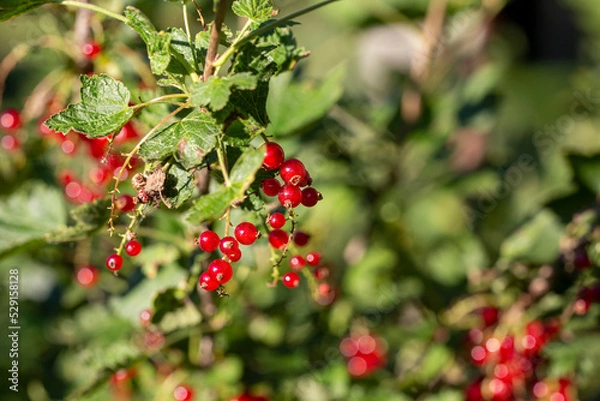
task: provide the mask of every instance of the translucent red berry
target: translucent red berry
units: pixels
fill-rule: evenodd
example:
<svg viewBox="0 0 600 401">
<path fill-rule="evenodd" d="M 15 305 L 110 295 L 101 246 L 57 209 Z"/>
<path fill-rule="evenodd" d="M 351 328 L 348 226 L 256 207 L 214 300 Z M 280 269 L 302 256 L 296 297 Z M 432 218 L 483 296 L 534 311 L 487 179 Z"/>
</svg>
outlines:
<svg viewBox="0 0 600 401">
<path fill-rule="evenodd" d="M 173 397 L 175 401 L 192 401 L 194 398 L 194 394 L 192 390 L 189 386 L 185 385 L 180 385 L 175 388 L 173 393 Z"/>
<path fill-rule="evenodd" d="M 266 196 L 277 196 L 281 188 L 281 185 L 279 181 L 275 178 L 268 178 L 264 180 L 263 180 L 261 184 L 262 189 Z"/>
<path fill-rule="evenodd" d="M 130 256 L 136 256 L 140 253 L 142 249 L 142 245 L 136 240 L 131 240 L 126 244 L 125 249 L 126 253 Z"/>
<path fill-rule="evenodd" d="M 239 242 L 240 244 L 245 245 L 249 245 L 253 244 L 256 240 L 258 238 L 259 234 L 258 230 L 255 225 L 249 222 L 242 222 L 236 226 L 234 233 L 235 237 Z"/>
<path fill-rule="evenodd" d="M 304 187 L 313 185 L 312 184 L 312 179 L 309 172 L 307 170 L 306 175 L 298 184 L 299 187 Z"/>
<path fill-rule="evenodd" d="M 237 240 L 233 237 L 229 236 L 224 236 L 221 240 L 219 244 L 219 248 L 222 253 L 226 255 L 237 249 L 239 249 L 239 244 Z"/>
<path fill-rule="evenodd" d="M 208 291 L 212 291 L 216 290 L 219 286 L 220 284 L 207 270 L 200 275 L 199 279 L 200 287 L 205 290 Z"/>
<path fill-rule="evenodd" d="M 20 145 L 19 141 L 14 135 L 10 134 L 6 134 L 1 138 L 0 143 L 1 147 L 7 151 L 11 151 L 19 149 Z"/>
<path fill-rule="evenodd" d="M 284 214 L 279 212 L 275 212 L 269 216 L 268 222 L 271 227 L 275 229 L 279 229 L 283 227 L 286 223 L 287 219 Z"/>
<path fill-rule="evenodd" d="M 268 169 L 272 170 L 276 169 L 281 166 L 283 162 L 285 157 L 283 148 L 279 144 L 272 142 L 267 142 L 264 146 L 264 158 L 263 165 Z"/>
<path fill-rule="evenodd" d="M 291 257 L 289 263 L 291 268 L 295 270 L 300 270 L 306 265 L 306 261 L 303 257 L 299 255 L 296 255 Z"/>
<path fill-rule="evenodd" d="M 304 206 L 308 207 L 312 207 L 316 205 L 321 199 L 322 201 L 322 195 L 315 189 L 311 187 L 308 187 L 302 190 L 302 198 L 301 202 Z"/>
<path fill-rule="evenodd" d="M 298 286 L 300 282 L 300 278 L 298 274 L 294 272 L 289 272 L 285 274 L 284 274 L 282 278 L 282 281 L 285 286 L 289 288 L 294 288 Z"/>
<path fill-rule="evenodd" d="M 283 162 L 280 167 L 280 173 L 281 177 L 285 183 L 290 184 L 296 186 L 300 184 L 302 180 L 306 178 L 307 174 L 306 168 L 302 162 L 295 158 L 291 158 Z"/>
<path fill-rule="evenodd" d="M 219 236 L 215 232 L 210 230 L 206 230 L 200 234 L 198 241 L 199 247 L 205 252 L 212 252 L 216 250 L 219 246 L 220 240 Z"/>
<path fill-rule="evenodd" d="M 296 207 L 301 204 L 302 198 L 302 191 L 298 187 L 291 184 L 285 184 L 281 189 L 278 194 L 278 199 L 281 204 L 282 205 L 287 208 L 292 208 Z"/>
<path fill-rule="evenodd" d="M 283 249 L 288 243 L 289 239 L 289 235 L 284 231 L 280 229 L 277 229 L 270 232 L 268 238 L 269 242 L 271 246 L 277 249 Z"/>
<path fill-rule="evenodd" d="M 93 287 L 96 283 L 98 279 L 99 273 L 95 267 L 91 266 L 83 266 L 78 268 L 76 272 L 76 277 L 77 281 L 82 287 L 87 288 Z"/>
<path fill-rule="evenodd" d="M 480 315 L 483 321 L 485 327 L 489 327 L 493 325 L 498 321 L 498 317 L 499 313 L 497 308 L 493 307 L 485 307 L 480 310 Z"/>
<path fill-rule="evenodd" d="M 307 245 L 310 239 L 310 235 L 304 232 L 300 231 L 296 231 L 293 238 L 294 242 L 296 245 L 301 247 Z"/>
<path fill-rule="evenodd" d="M 109 269 L 113 271 L 117 271 L 122 267 L 123 261 L 122 257 L 120 255 L 116 254 L 112 254 L 107 257 L 106 261 L 106 265 Z"/>
<path fill-rule="evenodd" d="M 229 261 L 233 263 L 238 261 L 240 260 L 242 256 L 242 252 L 241 251 L 238 247 L 237 249 L 235 249 L 225 255 Z"/>
<path fill-rule="evenodd" d="M 227 262 L 221 259 L 218 259 L 211 262 L 208 267 L 207 271 L 212 278 L 219 284 L 223 284 L 227 282 L 231 279 L 233 275 L 233 271 L 230 263 Z"/>
<path fill-rule="evenodd" d="M 130 195 L 125 194 L 117 198 L 115 202 L 115 206 L 118 210 L 126 212 L 129 212 L 135 210 L 135 204 L 132 196 Z"/>
<path fill-rule="evenodd" d="M 21 123 L 20 113 L 14 109 L 5 109 L 0 115 L 0 127 L 6 130 L 14 130 L 20 127 Z"/>
<path fill-rule="evenodd" d="M 82 52 L 86 58 L 91 60 L 92 59 L 96 57 L 101 51 L 102 50 L 100 45 L 96 42 L 90 41 L 91 42 L 87 42 L 81 47 Z"/>
<path fill-rule="evenodd" d="M 320 253 L 316 252 L 312 252 L 308 254 L 307 253 L 306 259 L 307 263 L 312 266 L 316 266 L 319 264 L 321 257 Z"/>
</svg>

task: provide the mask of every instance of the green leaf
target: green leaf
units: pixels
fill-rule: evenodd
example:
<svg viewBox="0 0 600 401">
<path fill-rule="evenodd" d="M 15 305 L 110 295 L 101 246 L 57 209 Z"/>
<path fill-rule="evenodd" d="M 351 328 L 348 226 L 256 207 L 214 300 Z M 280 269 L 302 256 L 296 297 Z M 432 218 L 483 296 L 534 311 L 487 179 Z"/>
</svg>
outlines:
<svg viewBox="0 0 600 401">
<path fill-rule="evenodd" d="M 214 111 L 220 110 L 225 107 L 230 97 L 232 89 L 235 88 L 242 90 L 251 90 L 256 88 L 257 82 L 257 78 L 249 73 L 242 73 L 227 77 L 211 76 L 207 81 L 194 84 L 191 89 L 191 101 L 194 106 L 208 106 Z"/>
<path fill-rule="evenodd" d="M 272 124 L 267 128 L 268 133 L 275 135 L 285 135 L 293 133 L 324 117 L 329 110 L 333 107 L 341 96 L 343 91 L 342 83 L 346 69 L 341 65 L 332 70 L 322 84 L 316 88 L 293 82 L 293 76 L 291 72 L 285 73 L 271 79 L 267 104 L 267 111 Z"/>
<path fill-rule="evenodd" d="M 124 84 L 104 74 L 90 76 L 81 75 L 80 79 L 82 84 L 81 93 L 81 102 L 69 105 L 66 109 L 52 116 L 46 121 L 45 125 L 52 130 L 66 134 L 72 130 L 82 133 L 91 138 L 102 137 L 117 131 L 131 119 L 134 111 L 129 105 L 130 93 Z"/>
<path fill-rule="evenodd" d="M 172 208 L 178 208 L 186 201 L 191 198 L 195 187 L 193 174 L 192 174 L 178 164 L 178 163 L 174 163 L 168 171 L 165 183 L 164 197 Z"/>
<path fill-rule="evenodd" d="M 261 23 L 269 20 L 273 11 L 273 8 L 270 0 L 237 0 L 232 5 L 232 11 L 238 16 L 247 18 L 257 23 Z"/>
<path fill-rule="evenodd" d="M 104 226 L 108 220 L 110 215 L 110 200 L 106 199 L 101 199 L 86 203 L 70 211 L 70 215 L 75 221 L 74 225 L 63 227 L 49 233 L 45 236 L 45 240 L 50 243 L 57 243 L 74 241 L 82 239 Z"/>
<path fill-rule="evenodd" d="M 164 32 L 158 32 L 154 26 L 146 16 L 139 10 L 129 5 L 125 10 L 124 14 L 128 20 L 128 24 L 138 33 L 146 45 L 151 68 L 152 72 L 157 75 L 163 74 L 169 65 L 171 58 L 170 50 L 171 44 L 171 34 Z"/>
<path fill-rule="evenodd" d="M 244 192 L 254 180 L 256 173 L 262 165 L 264 158 L 264 151 L 259 148 L 250 148 L 242 154 L 233 167 L 230 174 L 230 179 L 233 184 L 241 186 Z"/>
<path fill-rule="evenodd" d="M 222 128 L 210 114 L 199 111 L 194 111 L 179 121 L 168 126 L 164 129 L 155 133 L 142 144 L 139 151 L 140 156 L 148 161 L 152 161 L 161 160 L 167 156 L 174 154 L 184 167 L 189 168 L 200 164 L 204 155 L 214 149 L 217 136 Z"/>
<path fill-rule="evenodd" d="M 198 224 L 202 222 L 214 221 L 221 217 L 229 205 L 233 203 L 237 199 L 238 195 L 234 188 L 222 186 L 215 191 L 196 200 L 190 210 L 186 215 L 186 220 L 194 224 Z"/>
<path fill-rule="evenodd" d="M 17 252 L 29 245 L 43 244 L 46 234 L 57 229 L 66 223 L 67 219 L 64 198 L 60 191 L 39 183 L 35 183 L 14 193 L 9 197 L 0 201 L 0 257 L 4 257 L 11 253 Z"/>
<path fill-rule="evenodd" d="M 198 68 L 196 60 L 203 60 L 204 58 L 190 42 L 185 32 L 179 28 L 171 28 L 167 31 L 171 36 L 170 48 L 171 58 L 172 56 L 171 62 L 176 61 L 181 64 L 184 69 L 189 72 L 197 72 Z"/>
<path fill-rule="evenodd" d="M 0 21 L 7 20 L 16 16 L 30 11 L 38 7 L 48 3 L 54 2 L 50 0 L 3 0 L 0 5 Z"/>
</svg>

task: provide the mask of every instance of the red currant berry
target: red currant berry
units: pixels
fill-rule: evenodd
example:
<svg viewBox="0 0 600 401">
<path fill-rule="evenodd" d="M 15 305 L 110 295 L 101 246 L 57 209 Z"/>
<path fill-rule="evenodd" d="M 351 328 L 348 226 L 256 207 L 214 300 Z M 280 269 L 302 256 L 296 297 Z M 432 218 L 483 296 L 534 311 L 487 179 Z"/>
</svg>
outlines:
<svg viewBox="0 0 600 401">
<path fill-rule="evenodd" d="M 6 130 L 14 130 L 20 127 L 21 123 L 20 113 L 14 109 L 5 109 L 0 115 L 0 127 Z"/>
<path fill-rule="evenodd" d="M 83 45 L 81 50 L 85 57 L 90 60 L 96 57 L 102 51 L 101 47 L 98 43 L 91 41 L 93 42 L 88 42 Z"/>
<path fill-rule="evenodd" d="M 135 204 L 132 196 L 130 195 L 125 194 L 117 198 L 115 202 L 115 207 L 119 210 L 125 212 L 129 212 L 135 210 Z"/>
<path fill-rule="evenodd" d="M 220 239 L 218 235 L 214 231 L 209 230 L 202 232 L 198 239 L 198 243 L 200 248 L 205 252 L 209 253 L 215 251 L 219 247 Z"/>
<path fill-rule="evenodd" d="M 122 267 L 123 261 L 122 257 L 120 255 L 116 254 L 110 254 L 106 260 L 106 265 L 110 270 L 114 271 L 118 271 Z"/>
<path fill-rule="evenodd" d="M 310 239 L 310 235 L 304 232 L 300 231 L 296 231 L 293 238 L 294 242 L 297 246 L 303 247 L 303 246 L 307 245 Z"/>
<path fill-rule="evenodd" d="M 175 388 L 173 395 L 175 401 L 192 401 L 194 398 L 194 394 L 192 390 L 189 386 L 185 385 L 180 385 Z"/>
<path fill-rule="evenodd" d="M 229 253 L 225 255 L 228 259 L 229 261 L 233 263 L 238 261 L 241 259 L 242 255 L 242 253 L 240 249 L 239 248 L 233 250 Z"/>
<path fill-rule="evenodd" d="M 140 136 L 139 135 L 137 131 L 130 122 L 127 122 L 121 129 L 114 139 L 114 143 L 119 144 L 124 143 L 130 140 L 136 139 Z"/>
<path fill-rule="evenodd" d="M 328 268 L 326 267 L 319 267 L 315 269 L 313 273 L 315 277 L 317 280 L 321 280 L 326 278 L 330 276 L 329 275 L 330 273 Z"/>
<path fill-rule="evenodd" d="M 212 278 L 219 284 L 223 284 L 227 282 L 231 279 L 233 275 L 233 271 L 231 265 L 227 262 L 221 259 L 218 259 L 211 262 L 208 267 L 207 271 Z"/>
<path fill-rule="evenodd" d="M 258 231 L 255 225 L 249 222 L 243 222 L 238 224 L 234 231 L 235 237 L 239 242 L 240 244 L 245 245 L 250 245 L 255 242 L 259 235 Z"/>
<path fill-rule="evenodd" d="M 239 244 L 237 240 L 233 237 L 229 236 L 226 236 L 221 239 L 219 246 L 220 251 L 224 254 L 226 255 L 237 249 L 239 249 Z"/>
<path fill-rule="evenodd" d="M 95 267 L 91 266 L 83 266 L 78 268 L 76 272 L 76 277 L 77 281 L 82 287 L 87 288 L 93 287 L 96 283 L 98 279 L 99 272 Z"/>
<path fill-rule="evenodd" d="M 295 270 L 300 270 L 305 266 L 306 262 L 304 258 L 300 255 L 296 255 L 291 257 L 289 263 L 290 263 L 290 267 Z"/>
<path fill-rule="evenodd" d="M 321 257 L 320 253 L 316 252 L 312 252 L 308 254 L 307 253 L 306 259 L 307 263 L 312 266 L 317 266 L 320 262 Z"/>
<path fill-rule="evenodd" d="M 279 144 L 272 142 L 267 142 L 264 146 L 264 159 L 263 164 L 267 169 L 272 170 L 276 169 L 281 166 L 283 162 L 285 157 L 283 148 Z"/>
<path fill-rule="evenodd" d="M 285 224 L 287 219 L 286 219 L 285 215 L 279 212 L 275 212 L 269 216 L 268 222 L 270 226 L 274 229 L 278 229 L 282 228 Z"/>
<path fill-rule="evenodd" d="M 302 180 L 306 178 L 307 174 L 306 168 L 302 162 L 295 158 L 291 158 L 283 162 L 280 167 L 280 173 L 281 177 L 285 183 L 297 186 Z"/>
<path fill-rule="evenodd" d="M 139 316 L 140 320 L 141 323 L 143 327 L 147 327 L 151 323 L 152 315 L 152 311 L 149 309 L 145 309 L 141 311 Z"/>
<path fill-rule="evenodd" d="M 311 187 L 309 187 L 302 190 L 302 198 L 301 202 L 304 206 L 308 207 L 312 207 L 316 205 L 321 199 L 322 201 L 322 195 L 315 189 Z"/>
<path fill-rule="evenodd" d="M 289 240 L 289 235 L 284 231 L 280 229 L 277 229 L 270 232 L 268 238 L 269 242 L 271 246 L 277 249 L 282 249 L 288 244 Z"/>
<path fill-rule="evenodd" d="M 311 186 L 312 184 L 312 179 L 308 171 L 307 170 L 306 176 L 299 182 L 298 186 L 301 187 Z"/>
<path fill-rule="evenodd" d="M 2 148 L 8 151 L 11 151 L 19 149 L 20 145 L 19 141 L 14 135 L 10 134 L 5 134 L 0 141 L 0 144 Z"/>
<path fill-rule="evenodd" d="M 212 291 L 216 290 L 219 286 L 220 285 L 218 281 L 214 278 L 211 275 L 207 270 L 200 275 L 199 279 L 200 287 L 205 290 L 208 291 Z"/>
<path fill-rule="evenodd" d="M 139 242 L 135 240 L 130 240 L 126 245 L 125 249 L 126 253 L 130 256 L 136 256 L 140 253 L 142 249 L 142 246 Z"/>
<path fill-rule="evenodd" d="M 289 184 L 285 184 L 281 189 L 278 194 L 278 199 L 281 204 L 282 205 L 287 208 L 292 208 L 296 207 L 301 204 L 302 198 L 302 191 L 296 186 Z"/>
<path fill-rule="evenodd" d="M 289 272 L 285 274 L 284 274 L 282 278 L 283 283 L 286 287 L 290 288 L 294 288 L 298 286 L 300 282 L 300 278 L 298 274 L 294 272 Z"/>
<path fill-rule="evenodd" d="M 279 181 L 275 178 L 268 178 L 264 180 L 263 180 L 261 184 L 262 189 L 266 196 L 277 196 L 281 188 L 281 185 Z"/>
<path fill-rule="evenodd" d="M 484 323 L 484 327 L 489 327 L 495 324 L 498 320 L 498 309 L 493 307 L 485 307 L 480 310 L 480 315 Z"/>
</svg>

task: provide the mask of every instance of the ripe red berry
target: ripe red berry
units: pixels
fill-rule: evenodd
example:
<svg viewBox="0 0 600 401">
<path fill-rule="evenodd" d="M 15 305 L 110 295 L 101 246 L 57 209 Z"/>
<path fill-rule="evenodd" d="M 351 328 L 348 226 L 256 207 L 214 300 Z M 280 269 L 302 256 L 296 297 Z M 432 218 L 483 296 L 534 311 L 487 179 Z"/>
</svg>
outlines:
<svg viewBox="0 0 600 401">
<path fill-rule="evenodd" d="M 233 252 L 234 250 L 239 249 L 239 244 L 237 240 L 233 237 L 229 236 L 224 236 L 221 240 L 219 244 L 219 248 L 222 253 L 226 255 Z"/>
<path fill-rule="evenodd" d="M 215 232 L 210 230 L 205 230 L 207 231 L 202 232 L 198 240 L 199 247 L 205 252 L 212 252 L 216 250 L 219 246 L 220 240 L 219 236 Z"/>
<path fill-rule="evenodd" d="M 95 267 L 91 266 L 83 266 L 78 268 L 76 272 L 76 277 L 77 281 L 81 286 L 85 288 L 89 288 L 95 285 L 98 279 L 99 272 Z"/>
<path fill-rule="evenodd" d="M 498 320 L 498 309 L 494 307 L 483 307 L 480 311 L 480 315 L 483 321 L 485 327 L 489 327 L 495 324 Z"/>
<path fill-rule="evenodd" d="M 152 316 L 153 315 L 151 310 L 149 309 L 145 309 L 141 311 L 139 316 L 140 320 L 141 323 L 143 327 L 147 327 L 151 322 Z"/>
<path fill-rule="evenodd" d="M 319 267 L 314 270 L 313 274 L 317 280 L 320 280 L 328 277 L 330 273 L 328 268 L 326 267 Z"/>
<path fill-rule="evenodd" d="M 321 199 L 322 201 L 322 195 L 315 189 L 311 187 L 308 187 L 302 190 L 302 198 L 301 202 L 304 206 L 308 207 L 312 207 L 316 205 Z"/>
<path fill-rule="evenodd" d="M 107 257 L 106 261 L 106 265 L 110 270 L 114 271 L 118 271 L 122 267 L 123 261 L 122 257 L 120 255 L 116 254 L 112 254 Z"/>
<path fill-rule="evenodd" d="M 282 278 L 282 281 L 285 286 L 289 288 L 294 288 L 298 286 L 300 282 L 300 278 L 298 274 L 294 272 L 289 272 L 285 274 L 284 274 Z"/>
<path fill-rule="evenodd" d="M 231 279 L 233 275 L 233 271 L 231 265 L 227 262 L 221 259 L 218 259 L 211 262 L 208 267 L 207 271 L 210 276 L 219 284 L 223 284 L 227 282 Z"/>
<path fill-rule="evenodd" d="M 126 212 L 129 212 L 135 210 L 135 204 L 132 196 L 127 194 L 124 194 L 117 198 L 115 202 L 115 206 L 118 210 Z"/>
<path fill-rule="evenodd" d="M 300 231 L 296 231 L 293 238 L 294 242 L 296 245 L 301 247 L 307 245 L 310 239 L 310 235 L 304 232 Z"/>
<path fill-rule="evenodd" d="M 14 109 L 5 109 L 0 115 L 0 127 L 6 130 L 14 130 L 20 127 L 21 123 L 20 113 Z"/>
<path fill-rule="evenodd" d="M 130 240 L 126 245 L 125 249 L 126 253 L 130 256 L 136 256 L 140 253 L 142 249 L 142 245 L 136 240 Z"/>
<path fill-rule="evenodd" d="M 309 172 L 307 170 L 306 175 L 298 184 L 299 187 L 304 187 L 313 185 L 312 184 L 312 179 Z"/>
<path fill-rule="evenodd" d="M 287 220 L 284 214 L 279 212 L 272 213 L 269 217 L 268 221 L 270 226 L 274 229 L 278 229 L 282 228 L 285 224 Z"/>
<path fill-rule="evenodd" d="M 200 287 L 205 290 L 208 291 L 212 291 L 216 290 L 219 286 L 220 285 L 218 281 L 214 278 L 211 275 L 207 270 L 200 275 L 199 279 Z"/>
<path fill-rule="evenodd" d="M 264 180 L 263 180 L 261 184 L 262 189 L 266 196 L 277 196 L 281 188 L 281 185 L 279 181 L 275 178 L 268 178 Z"/>
<path fill-rule="evenodd" d="M 285 183 L 290 184 L 296 186 L 302 182 L 302 180 L 306 178 L 307 174 L 306 168 L 302 162 L 295 158 L 291 158 L 283 162 L 280 167 L 280 173 L 281 177 Z"/>
<path fill-rule="evenodd" d="M 192 390 L 189 386 L 185 385 L 179 385 L 174 389 L 173 396 L 175 401 L 192 401 L 194 398 L 194 394 Z"/>
<path fill-rule="evenodd" d="M 306 262 L 304 258 L 300 255 L 296 255 L 291 257 L 289 263 L 290 263 L 290 267 L 295 270 L 300 270 L 305 266 Z"/>
<path fill-rule="evenodd" d="M 270 232 L 268 238 L 269 242 L 271 246 L 277 249 L 282 249 L 288 244 L 289 240 L 289 235 L 284 231 L 280 229 L 277 229 Z"/>
<path fill-rule="evenodd" d="M 307 263 L 312 266 L 316 266 L 319 264 L 321 257 L 320 253 L 316 252 L 312 252 L 308 254 L 307 253 L 306 259 Z"/>
<path fill-rule="evenodd" d="M 267 142 L 264 146 L 264 159 L 263 164 L 267 169 L 272 170 L 276 169 L 281 166 L 283 162 L 285 157 L 283 148 L 279 144 L 272 142 Z"/>
<path fill-rule="evenodd" d="M 19 149 L 20 145 L 19 141 L 14 135 L 10 134 L 5 134 L 0 141 L 0 144 L 2 148 L 8 151 L 11 151 Z"/>
<path fill-rule="evenodd" d="M 81 50 L 85 57 L 90 60 L 96 57 L 101 51 L 102 50 L 100 45 L 96 42 L 90 41 L 91 42 L 87 42 L 82 46 Z"/>
<path fill-rule="evenodd" d="M 225 255 L 228 259 L 229 261 L 233 263 L 238 261 L 241 259 L 242 253 L 240 249 L 238 248 L 231 251 L 231 252 Z"/>
<path fill-rule="evenodd" d="M 239 242 L 240 244 L 245 245 L 250 245 L 254 243 L 258 237 L 259 233 L 255 225 L 249 222 L 243 222 L 238 224 L 234 231 L 235 237 Z"/>
<path fill-rule="evenodd" d="M 281 189 L 278 194 L 278 199 L 281 204 L 282 205 L 287 208 L 293 208 L 298 206 L 302 201 L 302 191 L 296 186 L 289 184 L 285 184 Z"/>
</svg>

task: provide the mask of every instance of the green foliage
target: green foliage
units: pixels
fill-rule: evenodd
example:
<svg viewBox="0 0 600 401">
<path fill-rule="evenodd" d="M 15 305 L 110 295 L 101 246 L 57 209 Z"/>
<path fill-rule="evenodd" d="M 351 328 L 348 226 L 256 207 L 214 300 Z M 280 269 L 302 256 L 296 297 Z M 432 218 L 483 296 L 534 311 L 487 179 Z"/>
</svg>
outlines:
<svg viewBox="0 0 600 401">
<path fill-rule="evenodd" d="M 256 88 L 257 82 L 256 77 L 248 73 L 241 73 L 226 77 L 211 76 L 208 80 L 197 83 L 191 88 L 191 101 L 194 106 L 207 106 L 214 111 L 218 111 L 224 108 L 227 104 L 233 89 L 244 90 L 251 90 Z"/>
<path fill-rule="evenodd" d="M 163 74 L 167 69 L 171 60 L 170 48 L 171 44 L 171 34 L 164 32 L 158 32 L 154 26 L 146 16 L 142 12 L 132 6 L 126 8 L 125 15 L 128 20 L 128 25 L 132 27 L 140 36 L 146 45 L 151 68 L 153 73 L 159 75 Z"/>
<path fill-rule="evenodd" d="M 72 130 L 86 134 L 90 138 L 102 137 L 118 131 L 133 115 L 133 109 L 129 107 L 130 93 L 124 84 L 104 74 L 99 74 L 94 76 L 80 75 L 82 87 L 80 91 L 81 102 L 69 105 L 66 109 L 50 117 L 45 124 L 49 129 L 66 134 Z"/>
<path fill-rule="evenodd" d="M 0 21 L 3 21 L 25 13 L 45 4 L 53 2 L 52 0 L 3 0 L 0 4 Z"/>
<path fill-rule="evenodd" d="M 273 12 L 273 8 L 270 0 L 235 0 L 232 5 L 232 11 L 238 16 L 247 18 L 258 24 L 269 20 Z"/>
</svg>

